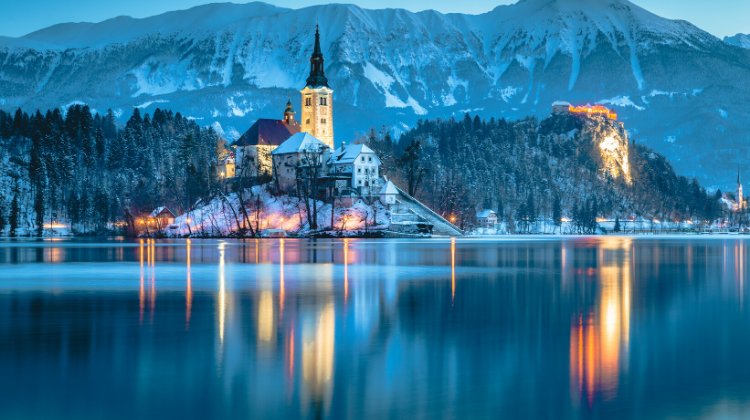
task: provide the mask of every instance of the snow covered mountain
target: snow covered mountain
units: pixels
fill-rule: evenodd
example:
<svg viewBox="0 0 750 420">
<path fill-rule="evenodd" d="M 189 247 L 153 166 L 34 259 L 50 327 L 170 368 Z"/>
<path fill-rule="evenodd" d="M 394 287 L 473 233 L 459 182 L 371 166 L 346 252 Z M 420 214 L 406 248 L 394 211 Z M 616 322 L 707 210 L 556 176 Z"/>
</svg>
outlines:
<svg viewBox="0 0 750 420">
<path fill-rule="evenodd" d="M 670 157 L 680 173 L 701 177 L 710 184 L 723 187 L 738 164 L 750 169 L 750 160 L 738 152 L 748 147 L 750 124 L 750 51 L 728 44 L 690 24 L 659 17 L 625 0 L 525 0 L 479 15 L 443 14 L 433 11 L 414 13 L 399 9 L 367 10 L 351 5 L 332 4 L 292 10 L 261 3 L 208 5 L 143 19 L 120 17 L 97 23 L 60 24 L 19 38 L 0 38 L 0 108 L 49 108 L 82 101 L 101 111 L 112 108 L 128 115 L 134 105 L 148 112 L 159 106 L 178 110 L 206 125 L 218 122 L 230 138 L 247 129 L 257 117 L 280 117 L 288 95 L 296 105 L 308 71 L 316 21 L 320 24 L 328 78 L 336 100 L 335 128 L 337 141 L 350 141 L 355 134 L 384 124 L 402 130 L 423 118 L 461 116 L 466 112 L 487 117 L 516 118 L 530 114 L 547 115 L 554 100 L 610 104 L 620 114 L 635 141 L 641 141 Z"/>
<path fill-rule="evenodd" d="M 733 45 L 739 46 L 745 48 L 750 49 L 750 35 L 744 34 L 739 33 L 734 36 L 730 37 L 724 37 L 724 41 Z"/>
</svg>

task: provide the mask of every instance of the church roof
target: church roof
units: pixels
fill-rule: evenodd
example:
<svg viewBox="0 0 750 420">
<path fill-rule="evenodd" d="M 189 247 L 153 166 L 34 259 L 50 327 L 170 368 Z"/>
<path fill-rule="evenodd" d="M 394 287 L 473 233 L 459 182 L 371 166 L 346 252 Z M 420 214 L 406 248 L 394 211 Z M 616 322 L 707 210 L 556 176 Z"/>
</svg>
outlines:
<svg viewBox="0 0 750 420">
<path fill-rule="evenodd" d="M 331 164 L 347 164 L 352 163 L 363 153 L 372 153 L 377 160 L 377 164 L 381 163 L 374 151 L 364 144 L 353 144 L 349 145 L 344 145 L 333 152 L 330 160 Z"/>
<path fill-rule="evenodd" d="M 328 146 L 315 137 L 308 133 L 300 132 L 292 136 L 271 152 L 272 155 L 277 155 L 293 153 L 301 153 L 307 150 L 313 152 L 318 152 L 328 148 Z"/>
<path fill-rule="evenodd" d="M 284 120 L 262 119 L 258 119 L 240 138 L 235 141 L 234 146 L 255 146 L 259 145 L 268 146 L 278 146 L 280 145 L 295 134 L 300 132 L 300 125 L 296 122 L 292 125 L 287 124 Z"/>
</svg>

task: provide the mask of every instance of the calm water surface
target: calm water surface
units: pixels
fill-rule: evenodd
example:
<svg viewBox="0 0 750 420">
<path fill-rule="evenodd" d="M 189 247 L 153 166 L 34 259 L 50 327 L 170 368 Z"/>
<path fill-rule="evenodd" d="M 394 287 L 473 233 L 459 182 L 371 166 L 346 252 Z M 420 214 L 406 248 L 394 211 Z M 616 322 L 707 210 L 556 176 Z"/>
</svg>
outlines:
<svg viewBox="0 0 750 420">
<path fill-rule="evenodd" d="M 488 240 L 286 240 L 142 242 L 0 242 L 0 419 L 120 419 L 303 418 L 368 419 L 497 418 L 548 419 L 605 418 L 609 419 L 750 418 L 750 286 L 748 280 L 750 240 L 726 236 L 722 238 L 679 237 L 659 239 L 603 238 Z"/>
</svg>

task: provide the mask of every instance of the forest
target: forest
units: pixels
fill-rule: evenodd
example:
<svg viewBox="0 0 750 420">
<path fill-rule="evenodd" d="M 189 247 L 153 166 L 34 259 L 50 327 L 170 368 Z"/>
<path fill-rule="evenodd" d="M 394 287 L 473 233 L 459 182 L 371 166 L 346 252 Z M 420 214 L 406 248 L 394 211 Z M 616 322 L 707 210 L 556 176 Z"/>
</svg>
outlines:
<svg viewBox="0 0 750 420">
<path fill-rule="evenodd" d="M 723 207 L 718 202 L 721 192 L 709 193 L 695 181 L 676 174 L 665 157 L 631 141 L 626 145 L 629 162 L 629 178 L 608 172 L 600 148 L 601 138 L 618 132 L 626 136 L 616 123 L 605 119 L 556 114 L 541 121 L 534 117 L 515 121 L 466 115 L 460 120 L 424 120 L 395 140 L 387 129 L 373 130 L 357 141 L 367 143 L 382 157 L 381 171 L 403 189 L 464 229 L 476 225 L 475 213 L 485 208 L 496 211 L 500 219 L 519 231 L 527 231 L 534 221 L 571 219 L 579 232 L 594 232 L 597 217 L 625 219 L 629 217 L 657 218 L 663 220 L 713 220 L 722 216 Z M 231 149 L 211 127 L 204 127 L 176 112 L 158 109 L 143 116 L 137 107 L 123 125 L 111 109 L 103 116 L 84 105 L 74 105 L 68 108 L 28 114 L 19 109 L 13 114 L 0 111 L 0 232 L 13 236 L 22 231 L 29 235 L 41 235 L 45 225 L 61 222 L 70 224 L 78 234 L 99 234 L 118 229 L 159 206 L 166 206 L 178 214 L 193 210 L 203 199 L 214 197 L 223 189 L 217 166 L 219 157 Z"/>
<path fill-rule="evenodd" d="M 381 171 L 444 217 L 454 218 L 459 227 L 469 227 L 475 224 L 475 214 L 482 209 L 493 209 L 501 220 L 522 231 L 528 230 L 530 224 L 540 219 L 553 220 L 558 226 L 564 217 L 570 219 L 579 232 L 595 232 L 597 218 L 620 219 L 639 217 L 669 221 L 712 220 L 722 216 L 723 209 L 718 200 L 722 192 L 707 192 L 696 180 L 677 175 L 665 157 L 631 141 L 626 146 L 629 159 L 629 180 L 606 172 L 600 148 L 603 139 L 617 133 L 626 138 L 618 123 L 605 118 L 573 115 L 553 115 L 541 121 L 534 117 L 513 121 L 492 118 L 486 120 L 466 114 L 461 120 L 420 120 L 415 127 L 394 140 L 386 130 L 372 131 L 362 139 L 381 155 L 384 164 Z"/>
<path fill-rule="evenodd" d="M 44 225 L 66 222 L 80 234 L 97 234 L 108 231 L 159 206 L 166 205 L 177 211 L 188 210 L 200 198 L 212 190 L 216 183 L 217 154 L 224 148 L 223 142 L 211 127 L 205 128 L 177 113 L 156 109 L 152 115 L 142 115 L 136 107 L 124 126 L 118 124 L 116 115 L 111 109 L 103 116 L 91 110 L 85 105 L 73 105 L 63 112 L 59 109 L 28 114 L 19 109 L 12 115 L 0 110 L 0 231 L 14 237 L 22 229 L 28 234 L 41 235 Z"/>
</svg>

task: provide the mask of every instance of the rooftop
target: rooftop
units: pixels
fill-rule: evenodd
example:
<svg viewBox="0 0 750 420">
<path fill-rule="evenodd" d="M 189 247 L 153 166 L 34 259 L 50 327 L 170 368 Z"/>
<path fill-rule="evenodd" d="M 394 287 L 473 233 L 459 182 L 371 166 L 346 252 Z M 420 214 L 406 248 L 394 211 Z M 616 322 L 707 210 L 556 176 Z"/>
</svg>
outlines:
<svg viewBox="0 0 750 420">
<path fill-rule="evenodd" d="M 374 151 L 364 144 L 353 144 L 349 145 L 343 145 L 333 152 L 330 160 L 331 164 L 345 164 L 352 163 L 363 153 L 370 153 L 377 159 L 377 163 L 380 164 L 380 161 L 377 157 Z"/>
<path fill-rule="evenodd" d="M 284 120 L 264 119 L 259 119 L 233 144 L 236 146 L 256 146 L 260 145 L 267 146 L 279 146 L 293 135 L 300 132 L 300 125 L 296 122 L 292 125 L 287 124 Z"/>
<path fill-rule="evenodd" d="M 328 146 L 315 137 L 308 133 L 300 132 L 292 136 L 271 152 L 272 155 L 276 155 L 294 153 L 301 153 L 305 151 L 320 152 L 328 148 Z"/>
</svg>

